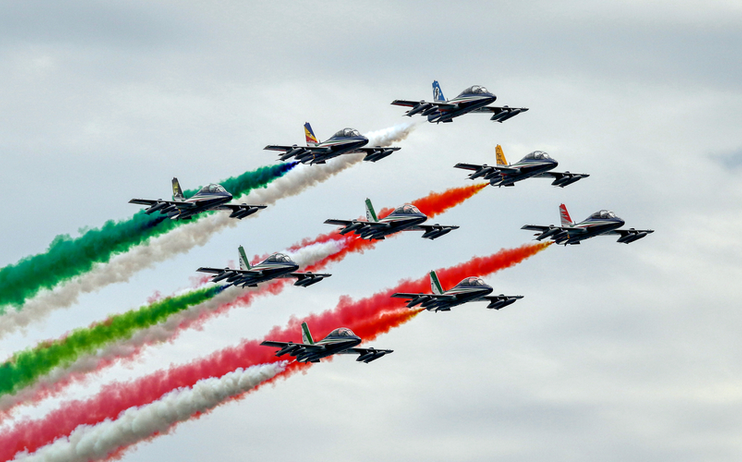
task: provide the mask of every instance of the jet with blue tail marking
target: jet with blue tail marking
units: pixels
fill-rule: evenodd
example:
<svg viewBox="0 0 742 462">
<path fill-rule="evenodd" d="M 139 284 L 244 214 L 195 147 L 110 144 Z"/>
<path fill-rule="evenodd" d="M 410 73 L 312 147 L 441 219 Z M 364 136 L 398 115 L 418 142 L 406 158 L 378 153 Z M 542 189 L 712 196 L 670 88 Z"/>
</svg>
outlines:
<svg viewBox="0 0 742 462">
<path fill-rule="evenodd" d="M 266 208 L 266 205 L 228 204 L 234 197 L 223 186 L 216 184 L 211 184 L 200 189 L 195 195 L 186 199 L 180 186 L 177 178 L 172 178 L 173 200 L 130 199 L 130 203 L 150 206 L 145 211 L 146 215 L 156 212 L 165 215 L 174 220 L 188 220 L 198 213 L 215 210 L 231 210 L 230 218 L 242 219 L 257 212 L 258 210 Z"/>
<path fill-rule="evenodd" d="M 616 216 L 611 210 L 601 210 L 592 214 L 586 219 L 578 223 L 573 222 L 565 205 L 559 205 L 560 212 L 561 226 L 525 225 L 520 229 L 538 231 L 535 238 L 540 241 L 548 238 L 558 244 L 570 245 L 579 244 L 583 240 L 597 236 L 606 235 L 619 235 L 617 242 L 629 244 L 655 231 L 651 229 L 638 230 L 634 228 L 626 229 L 618 229 L 625 224 L 624 220 Z"/>
<path fill-rule="evenodd" d="M 430 123 L 451 122 L 455 118 L 468 113 L 487 113 L 492 114 L 490 120 L 501 123 L 523 112 L 527 112 L 529 108 L 512 108 L 507 106 L 497 107 L 488 105 L 494 102 L 497 98 L 483 86 L 475 85 L 464 90 L 456 97 L 450 100 L 445 99 L 438 81 L 433 81 L 433 101 L 395 100 L 390 104 L 412 108 L 404 114 L 410 117 L 416 114 L 425 115 Z"/>
<path fill-rule="evenodd" d="M 323 223 L 342 226 L 344 227 L 338 232 L 343 235 L 352 232 L 364 239 L 375 240 L 383 240 L 386 236 L 403 231 L 423 231 L 423 238 L 434 240 L 460 227 L 453 225 L 427 225 L 421 224 L 429 218 L 413 205 L 407 204 L 399 207 L 383 218 L 379 219 L 376 214 L 371 201 L 367 198 L 365 202 L 366 208 L 366 220 L 348 220 L 328 219 Z"/>
<path fill-rule="evenodd" d="M 302 343 L 271 341 L 263 341 L 261 345 L 280 348 L 275 355 L 279 357 L 287 354 L 293 357 L 299 362 L 308 362 L 317 363 L 323 358 L 336 354 L 358 354 L 356 361 L 368 363 L 394 351 L 387 349 L 376 349 L 372 347 L 364 348 L 356 348 L 363 340 L 346 327 L 341 327 L 334 330 L 321 340 L 315 342 L 306 323 L 302 322 Z"/>
<path fill-rule="evenodd" d="M 489 301 L 487 308 L 498 310 L 515 302 L 524 297 L 520 295 L 490 295 L 494 289 L 478 277 L 469 277 L 465 278 L 450 290 L 444 291 L 435 271 L 430 271 L 431 294 L 413 293 L 395 293 L 391 297 L 409 299 L 407 307 L 412 308 L 418 305 L 430 311 L 449 311 L 453 307 L 469 302 L 478 301 Z"/>
<path fill-rule="evenodd" d="M 299 265 L 286 255 L 281 253 L 275 253 L 254 266 L 250 266 L 243 247 L 239 245 L 239 269 L 201 267 L 196 271 L 213 274 L 212 282 L 226 281 L 227 286 L 257 287 L 259 283 L 267 282 L 279 278 L 296 278 L 295 286 L 308 287 L 332 275 L 325 273 L 297 272 Z"/>
<path fill-rule="evenodd" d="M 505 157 L 501 146 L 496 145 L 496 166 L 462 163 L 458 163 L 453 167 L 468 170 L 475 171 L 467 177 L 473 180 L 479 178 L 489 181 L 492 186 L 513 186 L 516 182 L 531 178 L 548 178 L 553 179 L 552 185 L 562 188 L 589 176 L 589 174 L 565 172 L 556 172 L 552 171 L 559 163 L 544 151 L 535 151 L 527 155 L 522 159 L 514 164 L 509 164 Z"/>
<path fill-rule="evenodd" d="M 308 121 L 304 126 L 306 141 L 306 146 L 297 146 L 267 145 L 264 150 L 283 152 L 279 157 L 279 161 L 285 161 L 293 157 L 297 162 L 313 164 L 324 164 L 328 160 L 343 154 L 362 153 L 366 154 L 363 160 L 375 162 L 388 156 L 401 148 L 397 147 L 365 147 L 369 142 L 368 138 L 362 135 L 358 130 L 347 128 L 339 131 L 327 140 L 320 142 L 315 135 Z"/>
</svg>

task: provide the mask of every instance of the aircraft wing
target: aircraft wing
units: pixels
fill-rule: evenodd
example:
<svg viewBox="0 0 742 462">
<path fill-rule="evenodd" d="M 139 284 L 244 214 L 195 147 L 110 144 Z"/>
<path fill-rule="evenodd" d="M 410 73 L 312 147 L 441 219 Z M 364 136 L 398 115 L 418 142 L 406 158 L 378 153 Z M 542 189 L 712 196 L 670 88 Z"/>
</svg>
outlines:
<svg viewBox="0 0 742 462">
<path fill-rule="evenodd" d="M 383 349 L 376 349 L 372 347 L 367 348 L 349 348 L 339 353 L 342 354 L 359 354 L 359 357 L 355 360 L 367 363 L 375 360 L 380 358 L 385 355 L 393 352 L 395 350 Z"/>
<path fill-rule="evenodd" d="M 363 161 L 368 161 L 375 162 L 392 154 L 392 153 L 401 149 L 400 147 L 382 147 L 378 146 L 376 147 L 365 147 L 359 148 L 354 151 L 350 151 L 353 153 L 358 153 L 358 152 L 367 154 Z"/>
<path fill-rule="evenodd" d="M 420 305 L 424 308 L 430 310 L 450 310 L 450 305 L 448 304 L 455 302 L 456 298 L 454 295 L 438 294 L 406 293 L 396 293 L 391 296 L 397 298 L 411 299 L 406 306 L 410 308 Z"/>
<path fill-rule="evenodd" d="M 617 241 L 618 242 L 624 243 L 628 244 L 644 237 L 649 234 L 653 233 L 655 231 L 651 229 L 642 230 L 638 230 L 631 228 L 627 230 L 618 229 L 620 230 L 614 230 L 605 234 L 616 234 L 621 235 Z"/>
<path fill-rule="evenodd" d="M 294 272 L 286 275 L 283 277 L 293 277 L 298 278 L 294 285 L 302 287 L 307 287 L 314 284 L 319 282 L 325 278 L 332 275 L 327 273 L 298 272 Z"/>
<path fill-rule="evenodd" d="M 183 201 L 165 200 L 160 199 L 156 200 L 144 199 L 135 199 L 130 199 L 129 203 L 151 206 L 144 211 L 149 214 L 155 211 L 174 207 L 180 210 L 185 209 L 193 208 L 197 206 L 194 202 Z"/>
<path fill-rule="evenodd" d="M 442 225 L 437 224 L 433 225 L 418 225 L 407 229 L 410 230 L 421 230 L 425 233 L 420 237 L 433 240 L 446 234 L 460 227 L 456 225 Z"/>
<path fill-rule="evenodd" d="M 321 354 L 326 348 L 322 345 L 288 342 L 264 341 L 260 345 L 280 348 L 280 350 L 276 352 L 276 356 L 279 357 L 287 354 L 300 360 L 314 362 L 319 362 L 317 355 Z"/>
<path fill-rule="evenodd" d="M 475 171 L 468 178 L 475 179 L 482 176 L 484 179 L 489 180 L 492 176 L 504 173 L 509 174 L 514 174 L 520 172 L 520 169 L 502 165 L 492 166 L 485 164 L 482 165 L 478 164 L 458 163 L 453 167 L 456 168 Z"/>
<path fill-rule="evenodd" d="M 215 210 L 231 210 L 230 218 L 236 218 L 241 219 L 253 214 L 262 209 L 264 209 L 268 206 L 264 205 L 250 205 L 244 203 L 240 204 L 223 204 L 213 208 Z"/>
<path fill-rule="evenodd" d="M 534 177 L 547 178 L 551 178 L 554 180 L 551 185 L 562 187 L 562 188 L 579 180 L 590 176 L 589 174 L 565 172 L 559 172 L 547 171 L 534 176 Z"/>
<path fill-rule="evenodd" d="M 323 163 L 326 158 L 326 155 L 331 153 L 331 149 L 326 147 L 312 146 L 299 146 L 295 145 L 289 146 L 273 145 L 269 145 L 264 148 L 264 150 L 283 152 L 280 156 L 278 160 L 285 161 L 293 157 L 298 161 L 304 163 Z"/>
<path fill-rule="evenodd" d="M 418 108 L 424 106 L 428 108 L 435 106 L 440 109 L 455 109 L 458 105 L 440 101 L 434 101 L 430 102 L 426 101 L 396 100 L 395 100 L 390 104 L 394 105 L 408 107 Z"/>
<path fill-rule="evenodd" d="M 508 119 L 514 117 L 522 112 L 525 112 L 529 110 L 528 108 L 511 108 L 507 106 L 500 107 L 492 106 L 485 106 L 474 109 L 470 112 L 475 113 L 489 113 L 493 114 L 490 120 L 499 122 L 501 123 Z"/>
<path fill-rule="evenodd" d="M 498 310 L 513 303 L 519 299 L 523 299 L 523 295 L 509 296 L 508 296 L 502 294 L 498 295 L 491 295 L 482 297 L 490 302 L 486 308 Z"/>
</svg>

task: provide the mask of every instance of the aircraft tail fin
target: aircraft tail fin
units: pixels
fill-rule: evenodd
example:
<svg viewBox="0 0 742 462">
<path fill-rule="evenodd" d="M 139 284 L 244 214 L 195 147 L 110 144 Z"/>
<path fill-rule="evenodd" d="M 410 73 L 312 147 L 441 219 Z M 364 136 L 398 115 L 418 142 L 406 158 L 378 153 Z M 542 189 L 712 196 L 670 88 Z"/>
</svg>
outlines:
<svg viewBox="0 0 742 462">
<path fill-rule="evenodd" d="M 431 271 L 430 273 L 430 277 L 431 287 L 433 294 L 439 295 L 443 295 L 444 291 L 442 287 L 435 271 Z"/>
<path fill-rule="evenodd" d="M 239 246 L 238 248 L 239 256 L 239 265 L 241 270 L 250 270 L 251 268 L 249 261 L 246 256 L 243 246 Z"/>
<path fill-rule="evenodd" d="M 302 342 L 305 344 L 313 344 L 315 343 L 309 330 L 308 326 L 306 322 L 303 322 L 301 328 L 302 326 Z"/>
<path fill-rule="evenodd" d="M 504 153 L 499 143 L 496 147 L 496 161 L 497 165 L 500 165 L 505 166 L 509 165 L 504 155 Z"/>
<path fill-rule="evenodd" d="M 368 200 L 368 197 L 365 201 L 366 213 L 367 220 L 370 222 L 377 222 L 379 221 L 372 204 L 369 198 Z"/>
<path fill-rule="evenodd" d="M 315 146 L 319 144 L 319 141 L 316 137 L 310 125 L 307 121 L 304 126 L 306 142 L 307 146 Z"/>
<path fill-rule="evenodd" d="M 172 180 L 173 198 L 174 201 L 184 201 L 185 199 L 183 192 L 179 184 L 179 183 L 178 179 L 174 177 Z"/>
<path fill-rule="evenodd" d="M 559 207 L 560 213 L 561 225 L 564 226 L 572 226 L 573 222 L 565 205 L 561 203 Z"/>
<path fill-rule="evenodd" d="M 437 80 L 432 83 L 434 101 L 438 101 L 445 102 L 446 100 L 442 92 L 442 90 Z"/>
</svg>

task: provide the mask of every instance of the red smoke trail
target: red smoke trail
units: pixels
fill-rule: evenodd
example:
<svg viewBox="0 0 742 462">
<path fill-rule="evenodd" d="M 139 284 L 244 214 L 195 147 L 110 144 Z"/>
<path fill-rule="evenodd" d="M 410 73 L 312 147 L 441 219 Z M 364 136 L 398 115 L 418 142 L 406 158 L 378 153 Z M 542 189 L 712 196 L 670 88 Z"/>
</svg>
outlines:
<svg viewBox="0 0 742 462">
<path fill-rule="evenodd" d="M 219 377 L 238 368 L 278 361 L 274 349 L 258 345 L 263 340 L 247 340 L 236 346 L 215 353 L 206 358 L 166 370 L 161 370 L 131 382 L 123 383 L 115 382 L 104 387 L 99 394 L 88 400 L 67 402 L 41 420 L 36 421 L 26 420 L 18 422 L 13 429 L 0 436 L 0 460 L 9 460 L 19 451 L 33 452 L 57 438 L 69 435 L 78 425 L 93 425 L 107 419 L 114 419 L 123 411 L 131 407 L 145 405 L 158 399 L 166 393 L 180 387 L 192 387 L 198 380 L 210 377 Z M 300 323 L 305 320 L 318 338 L 341 326 L 349 327 L 364 339 L 368 340 L 402 322 L 394 313 L 404 316 L 404 311 L 414 316 L 415 310 L 400 310 L 405 301 L 389 298 L 393 292 L 425 292 L 429 289 L 427 276 L 419 279 L 402 281 L 398 286 L 357 301 L 343 296 L 336 308 L 303 319 L 291 318 L 286 328 L 274 327 L 265 338 L 278 341 L 298 341 L 300 337 Z M 447 285 L 471 275 L 485 275 L 515 265 L 546 248 L 550 243 L 526 244 L 516 249 L 506 249 L 487 257 L 478 257 L 468 262 L 450 268 L 437 270 L 442 282 Z M 302 366 L 292 366 L 289 371 Z"/>
</svg>

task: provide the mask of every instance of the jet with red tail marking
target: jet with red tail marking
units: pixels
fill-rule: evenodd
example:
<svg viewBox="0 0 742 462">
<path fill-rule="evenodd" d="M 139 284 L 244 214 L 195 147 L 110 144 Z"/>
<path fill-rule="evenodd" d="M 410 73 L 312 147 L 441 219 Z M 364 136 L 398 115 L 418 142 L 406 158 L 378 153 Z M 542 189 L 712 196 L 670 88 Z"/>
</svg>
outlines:
<svg viewBox="0 0 742 462">
<path fill-rule="evenodd" d="M 552 185 L 562 188 L 590 175 L 589 174 L 565 172 L 557 172 L 551 171 L 559 164 L 544 151 L 535 151 L 527 155 L 522 159 L 514 164 L 509 164 L 505 157 L 501 145 L 496 145 L 496 166 L 461 163 L 457 163 L 454 167 L 467 170 L 475 171 L 467 177 L 473 180 L 479 178 L 489 181 L 491 185 L 500 187 L 504 186 L 509 187 L 514 186 L 516 182 L 531 178 L 548 178 L 553 179 Z"/>
<path fill-rule="evenodd" d="M 425 225 L 421 224 L 429 218 L 413 205 L 407 204 L 397 208 L 391 213 L 380 220 L 377 216 L 370 200 L 367 198 L 365 202 L 367 220 L 348 220 L 328 219 L 323 223 L 343 226 L 339 233 L 343 235 L 352 232 L 364 239 L 375 240 L 383 240 L 386 236 L 403 231 L 424 231 L 422 238 L 434 240 L 460 227 L 453 225 Z"/>
<path fill-rule="evenodd" d="M 402 148 L 396 147 L 364 147 L 370 141 L 357 130 L 350 128 L 346 128 L 335 133 L 330 139 L 320 142 L 315 135 L 308 121 L 304 126 L 306 142 L 306 146 L 267 145 L 264 150 L 283 152 L 279 157 L 280 162 L 294 157 L 297 162 L 313 164 L 325 164 L 327 160 L 343 154 L 362 153 L 366 154 L 364 161 L 375 162 Z"/>
<path fill-rule="evenodd" d="M 358 354 L 356 361 L 368 363 L 394 351 L 389 349 L 359 348 L 355 347 L 363 340 L 346 327 L 341 327 L 334 330 L 321 340 L 315 342 L 306 323 L 302 322 L 302 343 L 271 341 L 263 341 L 261 345 L 280 348 L 275 355 L 279 357 L 287 354 L 293 357 L 299 362 L 308 362 L 317 363 L 322 358 L 336 354 Z"/>
<path fill-rule="evenodd" d="M 501 123 L 523 112 L 527 112 L 529 108 L 518 108 L 487 106 L 497 99 L 495 95 L 490 92 L 483 86 L 475 85 L 464 90 L 456 97 L 450 100 L 445 99 L 438 81 L 433 81 L 433 101 L 394 100 L 391 104 L 399 106 L 412 107 L 404 114 L 410 117 L 416 114 L 425 115 L 430 123 L 451 122 L 455 118 L 468 113 L 492 113 L 490 120 Z"/>
<path fill-rule="evenodd" d="M 239 269 L 201 267 L 196 271 L 213 274 L 212 282 L 216 283 L 223 280 L 227 283 L 227 287 L 231 285 L 246 287 L 257 287 L 259 283 L 267 282 L 279 278 L 296 278 L 295 286 L 307 287 L 323 280 L 323 279 L 332 275 L 325 273 L 297 272 L 299 265 L 286 255 L 281 253 L 275 253 L 254 266 L 250 266 L 243 247 L 239 245 Z"/>
<path fill-rule="evenodd" d="M 412 293 L 395 293 L 391 297 L 409 299 L 407 307 L 412 308 L 418 305 L 430 311 L 449 311 L 453 307 L 469 302 L 478 301 L 489 301 L 487 308 L 498 310 L 515 302 L 524 296 L 520 295 L 511 296 L 502 294 L 498 295 L 490 295 L 494 289 L 478 277 L 469 277 L 465 278 L 450 290 L 444 291 L 435 271 L 430 271 L 430 279 L 432 294 Z"/>
<path fill-rule="evenodd" d="M 583 240 L 597 236 L 606 235 L 619 235 L 617 242 L 629 244 L 654 232 L 652 229 L 638 230 L 634 228 L 626 229 L 618 229 L 625 224 L 624 220 L 616 216 L 611 210 L 601 210 L 592 214 L 586 219 L 578 223 L 573 222 L 565 205 L 559 205 L 560 212 L 561 226 L 524 225 L 522 229 L 537 231 L 536 240 L 550 239 L 558 244 L 570 245 L 579 244 Z"/>
<path fill-rule="evenodd" d="M 198 213 L 215 210 L 231 210 L 230 218 L 242 219 L 267 207 L 264 205 L 228 204 L 234 197 L 223 186 L 216 184 L 211 184 L 200 189 L 196 194 L 189 198 L 185 198 L 177 178 L 172 178 L 173 200 L 130 199 L 130 203 L 150 206 L 144 210 L 146 214 L 158 212 L 174 220 L 188 220 Z"/>
</svg>

